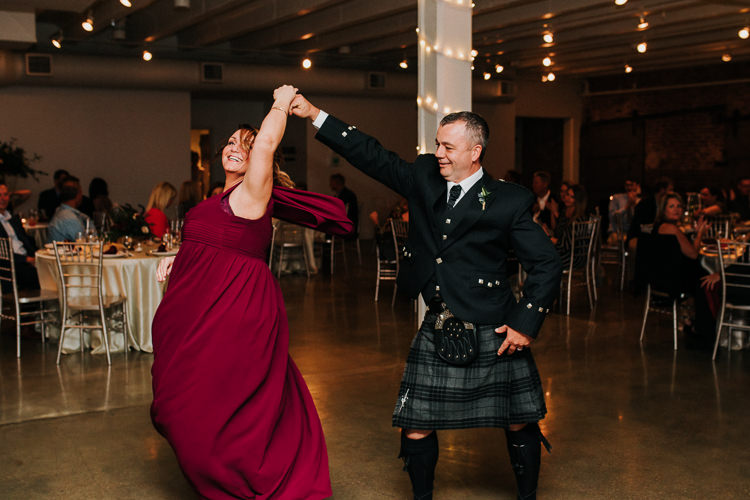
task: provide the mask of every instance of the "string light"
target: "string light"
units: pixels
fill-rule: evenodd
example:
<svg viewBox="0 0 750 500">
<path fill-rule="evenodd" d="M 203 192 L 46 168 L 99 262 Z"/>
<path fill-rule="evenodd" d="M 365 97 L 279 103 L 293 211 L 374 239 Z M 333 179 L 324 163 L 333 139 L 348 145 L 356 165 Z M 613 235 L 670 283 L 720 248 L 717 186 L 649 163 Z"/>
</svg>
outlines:
<svg viewBox="0 0 750 500">
<path fill-rule="evenodd" d="M 484 72 L 483 75 L 484 80 L 489 80 L 491 78 L 491 74 L 488 72 Z"/>
<path fill-rule="evenodd" d="M 742 39 L 748 39 L 749 36 L 750 38 L 750 27 L 746 26 L 745 26 L 738 31 L 738 37 Z"/>
<path fill-rule="evenodd" d="M 89 11 L 85 19 L 81 24 L 83 29 L 88 32 L 92 32 L 94 28 L 94 26 L 93 28 L 94 22 L 93 15 L 91 11 Z"/>
<path fill-rule="evenodd" d="M 144 61 L 151 61 L 153 57 L 153 54 L 148 50 L 143 50 L 142 57 Z"/>
<path fill-rule="evenodd" d="M 552 61 L 550 57 L 548 56 L 542 60 L 542 62 L 543 66 L 548 67 L 552 65 Z"/>
<path fill-rule="evenodd" d="M 62 48 L 62 44 L 63 36 L 61 31 L 59 31 L 59 32 L 51 37 L 51 42 L 54 47 L 58 49 Z"/>
<path fill-rule="evenodd" d="M 644 16 L 642 16 L 641 15 L 639 24 L 637 26 L 638 30 L 644 30 L 648 28 L 649 24 L 646 20 Z"/>
<path fill-rule="evenodd" d="M 504 68 L 502 65 L 498 64 L 496 64 L 495 69 L 496 73 L 501 73 L 503 72 Z"/>
<path fill-rule="evenodd" d="M 123 6 L 128 8 L 132 7 L 132 4 L 130 0 L 120 0 L 120 2 Z"/>
<path fill-rule="evenodd" d="M 630 65 L 626 64 L 625 63 L 624 69 L 625 73 L 630 73 L 634 70 L 633 69 Z"/>
<path fill-rule="evenodd" d="M 312 61 L 308 58 L 306 58 L 302 60 L 301 64 L 304 69 L 310 69 L 312 65 Z"/>
<path fill-rule="evenodd" d="M 639 43 L 636 48 L 639 53 L 645 53 L 647 50 L 647 44 L 644 40 L 644 42 Z"/>
<path fill-rule="evenodd" d="M 723 53 L 725 54 L 722 54 L 721 59 L 724 62 L 729 62 L 733 59 L 732 58 L 731 54 L 727 53 Z"/>
<path fill-rule="evenodd" d="M 408 69 L 408 62 L 406 58 L 399 63 L 399 66 L 403 69 Z"/>
<path fill-rule="evenodd" d="M 554 73 L 553 72 L 549 72 L 546 76 L 547 76 L 547 81 L 551 81 L 550 82 L 554 81 L 556 77 Z"/>
<path fill-rule="evenodd" d="M 626 4 L 628 0 L 615 0 L 614 2 L 616 6 L 621 6 Z"/>
</svg>

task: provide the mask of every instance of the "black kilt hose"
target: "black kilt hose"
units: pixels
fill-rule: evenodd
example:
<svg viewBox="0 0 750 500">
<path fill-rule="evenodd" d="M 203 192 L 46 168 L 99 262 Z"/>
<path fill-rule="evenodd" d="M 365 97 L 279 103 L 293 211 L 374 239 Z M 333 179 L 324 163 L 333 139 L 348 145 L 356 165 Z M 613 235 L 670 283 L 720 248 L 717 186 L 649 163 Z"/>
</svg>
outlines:
<svg viewBox="0 0 750 500">
<path fill-rule="evenodd" d="M 436 355 L 433 342 L 435 314 L 428 314 L 412 342 L 393 415 L 393 426 L 408 429 L 426 430 L 489 427 L 507 428 L 510 424 L 523 424 L 541 420 L 547 412 L 540 378 L 531 351 L 527 348 L 522 351 L 498 356 L 497 352 L 505 337 L 494 332 L 499 325 L 478 325 L 479 357 L 468 366 L 456 366 L 448 364 Z"/>
</svg>

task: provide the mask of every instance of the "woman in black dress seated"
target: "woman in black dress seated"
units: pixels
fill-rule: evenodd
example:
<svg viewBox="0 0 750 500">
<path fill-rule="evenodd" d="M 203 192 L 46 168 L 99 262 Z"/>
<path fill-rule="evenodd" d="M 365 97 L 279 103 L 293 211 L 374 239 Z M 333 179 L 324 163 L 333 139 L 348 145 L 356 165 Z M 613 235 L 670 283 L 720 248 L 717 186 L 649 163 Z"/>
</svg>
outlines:
<svg viewBox="0 0 750 500">
<path fill-rule="evenodd" d="M 699 251 L 702 240 L 709 225 L 701 217 L 697 224 L 695 238 L 691 240 L 678 225 L 684 209 L 681 196 L 675 193 L 669 193 L 661 200 L 654 223 L 652 234 L 660 236 L 673 236 L 677 241 L 681 258 L 678 263 L 679 271 L 679 291 L 695 296 L 695 316 L 686 320 L 683 326 L 688 347 L 707 348 L 712 346 L 715 326 L 714 320 L 709 307 L 703 284 L 712 287 L 715 282 L 715 274 L 710 276 L 699 264 Z M 653 239 L 654 251 L 663 251 L 665 246 L 674 244 L 668 239 L 658 237 Z"/>
</svg>

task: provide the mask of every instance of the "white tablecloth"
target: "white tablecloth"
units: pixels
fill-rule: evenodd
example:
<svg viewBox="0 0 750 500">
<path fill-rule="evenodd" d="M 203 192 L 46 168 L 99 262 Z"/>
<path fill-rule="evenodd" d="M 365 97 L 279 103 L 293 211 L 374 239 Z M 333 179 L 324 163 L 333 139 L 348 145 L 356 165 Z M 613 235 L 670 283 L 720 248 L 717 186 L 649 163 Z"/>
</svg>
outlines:
<svg viewBox="0 0 750 500">
<path fill-rule="evenodd" d="M 131 348 L 153 353 L 151 330 L 151 322 L 163 295 L 163 285 L 156 280 L 156 269 L 160 259 L 144 253 L 137 253 L 133 256 L 126 258 L 105 258 L 103 262 L 103 283 L 104 293 L 110 295 L 123 294 L 127 296 L 127 316 L 131 335 L 128 343 Z M 36 264 L 41 288 L 57 290 L 57 272 L 55 258 L 47 250 L 36 252 Z M 93 353 L 104 353 L 100 330 L 85 330 L 84 335 L 84 343 L 92 348 Z M 67 331 L 62 352 L 74 352 L 80 349 L 80 338 L 78 329 Z M 110 331 L 110 350 L 114 352 L 124 350 L 123 331 Z M 53 328 L 47 328 L 53 337 L 59 335 L 59 331 Z"/>
</svg>

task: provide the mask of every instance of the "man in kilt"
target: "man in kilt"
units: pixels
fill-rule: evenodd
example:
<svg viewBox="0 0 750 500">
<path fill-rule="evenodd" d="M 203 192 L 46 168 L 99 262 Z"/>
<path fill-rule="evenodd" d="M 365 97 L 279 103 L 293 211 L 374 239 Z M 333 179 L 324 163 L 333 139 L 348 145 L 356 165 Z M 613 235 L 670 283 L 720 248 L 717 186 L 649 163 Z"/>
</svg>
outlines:
<svg viewBox="0 0 750 500">
<path fill-rule="evenodd" d="M 481 167 L 490 131 L 483 117 L 471 112 L 452 113 L 443 118 L 436 134 L 437 153 L 420 155 L 411 164 L 381 146 L 378 141 L 315 107 L 300 95 L 292 102 L 292 113 L 311 120 L 319 130 L 315 137 L 349 161 L 352 165 L 409 199 L 410 226 L 397 283 L 413 299 L 421 293 L 429 309 L 411 345 L 393 417 L 393 426 L 402 428 L 400 455 L 410 476 L 415 500 L 431 499 L 438 454 L 437 430 L 483 427 L 505 428 L 509 455 L 517 483 L 518 498 L 528 499 L 536 496 L 542 441 L 547 445 L 537 423 L 547 414 L 541 381 L 529 348 L 558 292 L 561 269 L 560 258 L 544 232 L 532 219 L 531 209 L 536 197 L 519 185 L 493 180 Z M 505 262 L 512 249 L 528 275 L 520 302 L 513 299 Z"/>
</svg>

